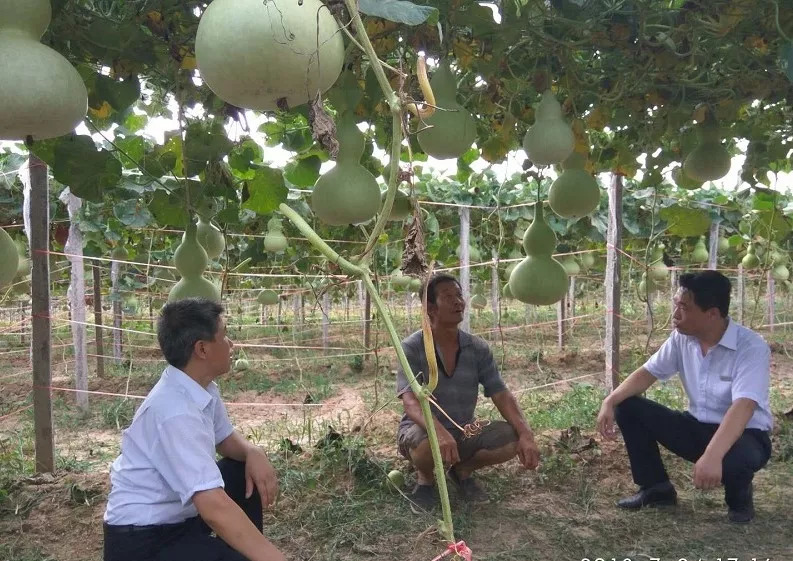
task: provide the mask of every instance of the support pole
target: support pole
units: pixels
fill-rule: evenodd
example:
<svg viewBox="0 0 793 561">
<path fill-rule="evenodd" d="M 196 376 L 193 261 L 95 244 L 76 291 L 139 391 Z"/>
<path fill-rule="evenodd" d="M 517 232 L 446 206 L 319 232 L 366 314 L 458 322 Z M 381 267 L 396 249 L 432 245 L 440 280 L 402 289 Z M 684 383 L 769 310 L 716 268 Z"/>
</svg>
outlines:
<svg viewBox="0 0 793 561">
<path fill-rule="evenodd" d="M 622 207 L 623 185 L 622 175 L 612 174 L 612 180 L 608 190 L 609 208 L 609 215 L 607 237 L 607 257 L 605 283 L 606 297 L 605 372 L 606 389 L 610 392 L 619 384 L 620 364 L 620 323 L 621 301 L 621 256 L 619 252 L 622 246 Z"/>
<path fill-rule="evenodd" d="M 121 296 L 118 287 L 120 272 L 120 263 L 117 261 L 113 261 L 111 267 L 111 288 L 113 307 L 113 355 L 115 363 L 120 363 L 122 358 L 122 309 Z"/>
<path fill-rule="evenodd" d="M 101 269 L 99 265 L 94 263 L 92 267 L 93 279 L 93 292 L 94 314 L 95 332 L 96 366 L 97 377 L 101 378 L 105 378 L 104 363 L 103 319 L 101 285 Z"/>
<path fill-rule="evenodd" d="M 738 266 L 737 289 L 737 296 L 736 300 L 738 309 L 738 322 L 743 325 L 744 321 L 745 297 L 745 278 L 743 266 L 740 262 Z"/>
<path fill-rule="evenodd" d="M 708 268 L 712 270 L 716 270 L 718 265 L 718 244 L 720 229 L 720 224 L 718 220 L 716 220 L 711 223 L 709 238 L 709 251 Z"/>
<path fill-rule="evenodd" d="M 775 280 L 769 270 L 767 281 L 767 290 L 768 312 L 768 323 L 770 332 L 774 334 L 775 328 Z"/>
<path fill-rule="evenodd" d="M 364 349 L 369 350 L 371 343 L 371 298 L 369 292 L 365 291 L 364 312 Z M 369 355 L 368 353 L 364 355 L 366 361 L 370 355 Z"/>
<path fill-rule="evenodd" d="M 498 266 L 498 252 L 494 247 L 491 254 L 493 262 L 491 268 L 491 307 L 493 315 L 493 339 L 496 340 L 498 328 L 500 324 L 500 292 Z"/>
<path fill-rule="evenodd" d="M 33 392 L 35 447 L 35 464 L 37 472 L 54 472 L 54 444 L 51 390 L 51 333 L 50 310 L 49 263 L 49 198 L 47 166 L 34 155 L 29 155 L 29 165 L 31 192 L 30 199 L 31 230 L 30 235 L 32 270 L 31 290 L 32 294 L 32 348 Z"/>
<path fill-rule="evenodd" d="M 462 290 L 463 299 L 466 304 L 462 323 L 459 328 L 466 332 L 470 332 L 470 308 L 469 303 L 471 294 L 470 281 L 470 257 L 469 244 L 470 222 L 470 210 L 467 206 L 459 208 L 460 224 L 460 283 Z"/>
</svg>

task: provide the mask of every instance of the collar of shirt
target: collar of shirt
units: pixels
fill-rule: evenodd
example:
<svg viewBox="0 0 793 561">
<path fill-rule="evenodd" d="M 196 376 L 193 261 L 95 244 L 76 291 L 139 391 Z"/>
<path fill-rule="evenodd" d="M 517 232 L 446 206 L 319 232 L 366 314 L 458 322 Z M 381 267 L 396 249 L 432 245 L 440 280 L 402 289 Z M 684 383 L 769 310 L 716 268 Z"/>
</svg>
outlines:
<svg viewBox="0 0 793 561">
<path fill-rule="evenodd" d="M 212 402 L 213 395 L 183 371 L 171 365 L 169 365 L 163 374 L 163 378 L 166 384 L 174 384 L 184 389 L 190 397 L 202 410 L 208 406 Z M 215 382 L 211 382 L 209 387 L 213 386 Z"/>
<path fill-rule="evenodd" d="M 734 351 L 737 350 L 738 327 L 730 317 L 728 320 L 728 325 L 726 330 L 719 342 L 718 345 L 722 346 Z"/>
</svg>

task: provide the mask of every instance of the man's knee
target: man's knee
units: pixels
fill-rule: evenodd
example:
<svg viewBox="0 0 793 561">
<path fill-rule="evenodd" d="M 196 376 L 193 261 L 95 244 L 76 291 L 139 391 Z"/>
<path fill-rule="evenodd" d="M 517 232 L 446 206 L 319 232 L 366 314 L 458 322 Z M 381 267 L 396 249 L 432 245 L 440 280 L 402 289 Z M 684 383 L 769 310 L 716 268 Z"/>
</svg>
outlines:
<svg viewBox="0 0 793 561">
<path fill-rule="evenodd" d="M 637 396 L 631 396 L 623 401 L 615 407 L 615 419 L 619 425 L 635 417 L 645 404 L 645 400 Z"/>
</svg>

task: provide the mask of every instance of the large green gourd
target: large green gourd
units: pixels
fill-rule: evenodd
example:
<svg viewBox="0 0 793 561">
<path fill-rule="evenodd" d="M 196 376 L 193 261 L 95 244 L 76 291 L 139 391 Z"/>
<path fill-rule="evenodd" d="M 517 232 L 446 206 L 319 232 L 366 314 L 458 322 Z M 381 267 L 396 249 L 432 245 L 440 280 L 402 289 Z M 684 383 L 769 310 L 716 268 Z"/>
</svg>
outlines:
<svg viewBox="0 0 793 561">
<path fill-rule="evenodd" d="M 702 182 L 720 179 L 729 172 L 731 165 L 731 155 L 721 143 L 721 133 L 717 123 L 709 113 L 704 122 L 699 125 L 697 130 L 699 138 L 699 144 L 686 158 L 683 165 L 683 172 L 693 180 Z"/>
<path fill-rule="evenodd" d="M 565 218 L 578 218 L 589 215 L 598 207 L 600 200 L 600 189 L 594 177 L 584 169 L 586 161 L 586 157 L 578 152 L 574 152 L 562 163 L 563 171 L 551 186 L 549 193 L 549 204 L 552 210 L 558 215 Z"/>
<path fill-rule="evenodd" d="M 17 248 L 12 239 L 4 229 L 0 228 L 0 265 L 0 288 L 10 283 L 16 275 L 19 263 L 19 255 Z"/>
<path fill-rule="evenodd" d="M 205 250 L 209 259 L 213 260 L 219 257 L 225 248 L 225 239 L 222 232 L 208 220 L 206 221 L 199 215 L 197 227 L 197 239 L 200 244 Z"/>
<path fill-rule="evenodd" d="M 664 244 L 657 245 L 652 254 L 650 259 L 649 276 L 651 282 L 659 282 L 665 280 L 668 274 L 668 269 L 663 262 L 663 252 L 665 248 Z"/>
<path fill-rule="evenodd" d="M 747 250 L 747 254 L 743 258 L 741 262 L 742 266 L 746 269 L 754 269 L 760 265 L 760 261 L 756 254 L 755 246 L 750 244 Z"/>
<path fill-rule="evenodd" d="M 288 241 L 283 232 L 283 226 L 281 222 L 277 217 L 273 217 L 268 222 L 268 231 L 263 241 L 264 249 L 270 252 L 279 253 L 285 251 L 288 246 Z"/>
<path fill-rule="evenodd" d="M 311 205 L 314 212 L 321 221 L 330 225 L 344 225 L 364 223 L 373 218 L 380 208 L 380 191 L 375 177 L 359 163 L 365 147 L 365 140 L 350 114 L 346 114 L 339 119 L 337 127 L 337 137 L 339 148 L 336 166 L 316 180 L 311 198 Z"/>
<path fill-rule="evenodd" d="M 182 277 L 169 293 L 168 303 L 190 297 L 204 298 L 218 302 L 220 301 L 220 293 L 216 285 L 203 277 L 203 273 L 208 263 L 208 258 L 206 252 L 197 239 L 197 226 L 191 220 L 186 230 L 181 243 L 174 255 L 174 265 Z"/>
<path fill-rule="evenodd" d="M 672 177 L 676 185 L 680 188 L 688 190 L 695 190 L 701 188 L 704 182 L 692 179 L 687 175 L 681 166 L 677 166 L 672 172 Z"/>
<path fill-rule="evenodd" d="M 562 299 L 568 289 L 569 279 L 564 267 L 551 256 L 556 244 L 556 236 L 544 220 L 542 208 L 542 203 L 537 203 L 534 220 L 524 235 L 524 247 L 527 257 L 517 265 L 510 276 L 509 281 L 509 288 L 513 297 L 525 303 L 536 305 L 550 305 Z"/>
<path fill-rule="evenodd" d="M 575 139 L 571 128 L 563 118 L 561 106 L 550 90 L 545 90 L 535 112 L 536 117 L 535 122 L 527 131 L 523 140 L 523 146 L 530 161 L 535 165 L 550 165 L 564 161 L 574 151 Z"/>
<path fill-rule="evenodd" d="M 691 255 L 691 261 L 694 263 L 706 263 L 709 258 L 709 252 L 705 244 L 705 237 L 701 235 L 698 241 L 697 241 Z"/>
<path fill-rule="evenodd" d="M 454 76 L 447 61 L 443 61 L 435 72 L 430 82 L 438 109 L 424 121 L 429 128 L 420 131 L 417 136 L 419 144 L 425 153 L 437 159 L 444 159 L 457 158 L 468 150 L 476 138 L 476 122 L 469 112 L 457 101 L 457 90 Z"/>
</svg>

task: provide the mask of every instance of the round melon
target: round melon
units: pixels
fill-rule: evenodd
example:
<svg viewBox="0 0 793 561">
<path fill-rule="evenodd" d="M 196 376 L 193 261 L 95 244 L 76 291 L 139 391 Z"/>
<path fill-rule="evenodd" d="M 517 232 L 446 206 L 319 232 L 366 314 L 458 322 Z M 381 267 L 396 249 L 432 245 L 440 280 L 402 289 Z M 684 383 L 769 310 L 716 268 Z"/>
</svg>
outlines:
<svg viewBox="0 0 793 561">
<path fill-rule="evenodd" d="M 220 291 L 216 285 L 202 276 L 188 278 L 184 277 L 175 284 L 170 291 L 168 297 L 168 302 L 172 302 L 188 298 L 205 298 L 216 302 L 220 302 Z"/>
<path fill-rule="evenodd" d="M 4 229 L 0 228 L 0 263 L 2 263 L 2 267 L 0 267 L 0 287 L 10 284 L 16 275 L 18 270 L 20 257 L 17 248 L 12 239 Z"/>
<path fill-rule="evenodd" d="M 556 246 L 557 240 L 556 235 L 544 220 L 542 203 L 535 204 L 535 217 L 531 224 L 526 230 L 523 237 L 523 244 L 524 250 L 527 256 L 540 255 L 551 255 Z"/>
<path fill-rule="evenodd" d="M 411 216 L 413 208 L 409 196 L 399 189 L 396 192 L 389 217 L 389 221 L 402 221 Z M 385 201 L 387 192 L 382 193 L 382 201 Z"/>
<path fill-rule="evenodd" d="M 238 107 L 267 111 L 297 107 L 313 99 L 319 91 L 324 92 L 332 86 L 340 75 L 344 59 L 343 35 L 326 5 L 319 0 L 213 0 L 204 12 L 199 23 L 195 41 L 196 59 L 201 77 L 215 94 L 225 101 Z"/>
<path fill-rule="evenodd" d="M 510 277 L 509 282 L 510 291 L 514 298 L 522 302 L 535 305 L 548 305 L 556 303 L 563 298 L 568 289 L 569 279 L 564 267 L 556 260 L 549 256 L 534 256 L 530 255 L 517 266 Z"/>
<path fill-rule="evenodd" d="M 392 470 L 386 475 L 389 481 L 395 488 L 400 489 L 404 488 L 405 484 L 405 478 L 402 472 L 398 470 Z"/>
<path fill-rule="evenodd" d="M 315 184 L 311 197 L 311 205 L 312 209 L 319 219 L 326 224 L 339 226 L 353 224 L 365 223 L 374 217 L 380 209 L 380 191 L 375 178 L 370 172 L 360 165 L 338 165 L 320 177 Z"/>
<path fill-rule="evenodd" d="M 262 305 L 273 305 L 277 304 L 279 300 L 279 296 L 277 292 L 267 289 L 265 289 L 260 291 L 257 297 L 257 302 Z"/>
<path fill-rule="evenodd" d="M 250 368 L 249 361 L 244 358 L 239 358 L 234 363 L 233 370 L 236 372 L 242 372 L 246 371 Z"/>
<path fill-rule="evenodd" d="M 209 259 L 213 260 L 221 255 L 225 248 L 225 239 L 223 233 L 209 221 L 205 221 L 199 216 L 197 227 L 197 239 L 199 243 L 205 250 Z"/>
<path fill-rule="evenodd" d="M 594 177 L 584 169 L 585 158 L 581 154 L 574 152 L 563 163 L 563 171 L 552 184 L 548 194 L 550 207 L 558 215 L 565 218 L 578 218 L 589 215 L 598 208 L 600 201 L 600 189 Z"/>
<path fill-rule="evenodd" d="M 571 128 L 563 118 L 561 106 L 550 90 L 545 90 L 535 112 L 536 117 L 535 122 L 527 131 L 523 140 L 523 147 L 530 161 L 535 165 L 550 165 L 564 161 L 573 152 L 575 144 L 574 136 Z"/>
<path fill-rule="evenodd" d="M 280 229 L 270 229 L 265 236 L 263 243 L 265 249 L 270 252 L 279 253 L 284 251 L 288 246 L 288 240 Z"/>
<path fill-rule="evenodd" d="M 174 254 L 173 264 L 183 277 L 199 277 L 207 267 L 208 261 L 207 253 L 204 249 L 198 242 L 196 236 L 197 234 L 195 226 L 191 224 L 183 236 L 182 242 L 176 250 Z"/>
<path fill-rule="evenodd" d="M 418 142 L 424 153 L 438 159 L 458 158 L 470 148 L 476 138 L 476 122 L 472 116 L 456 99 L 457 90 L 454 76 L 447 61 L 443 61 L 435 72 L 430 82 L 435 96 L 437 109 L 423 124 L 429 128 L 423 128 L 417 135 Z"/>
<path fill-rule="evenodd" d="M 81 76 L 61 54 L 39 42 L 51 19 L 51 8 L 49 0 L 3 0 L 0 7 L 3 17 L 0 27 L 0 110 L 0 140 L 24 140 L 29 136 L 37 140 L 60 136 L 70 132 L 84 119 L 87 109 L 87 91 Z"/>
</svg>

